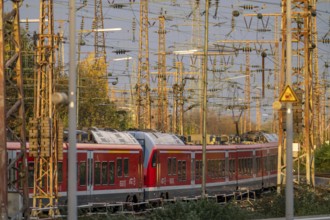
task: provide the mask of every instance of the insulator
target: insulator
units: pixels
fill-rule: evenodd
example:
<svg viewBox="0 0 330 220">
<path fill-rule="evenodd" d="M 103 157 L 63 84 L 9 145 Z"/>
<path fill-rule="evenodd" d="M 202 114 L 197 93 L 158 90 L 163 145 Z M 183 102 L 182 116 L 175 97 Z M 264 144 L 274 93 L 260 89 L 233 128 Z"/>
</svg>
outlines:
<svg viewBox="0 0 330 220">
<path fill-rule="evenodd" d="M 243 6 L 239 6 L 242 7 L 243 9 L 250 10 L 251 10 L 255 8 L 255 6 L 251 5 L 241 5 Z"/>
<path fill-rule="evenodd" d="M 29 30 L 29 24 L 28 20 L 25 24 L 26 31 L 28 32 Z"/>
<path fill-rule="evenodd" d="M 132 38 L 133 36 L 132 41 L 135 42 L 135 36 L 136 26 L 136 22 L 135 18 L 133 18 L 132 23 L 132 34 L 133 34 Z"/>
<path fill-rule="evenodd" d="M 118 4 L 114 3 L 116 4 L 112 4 L 112 7 L 116 9 L 121 9 L 125 6 L 122 4 Z"/>
<path fill-rule="evenodd" d="M 236 25 L 235 20 L 233 15 L 231 22 L 231 26 L 232 30 L 234 30 Z"/>
<path fill-rule="evenodd" d="M 258 13 L 257 16 L 258 19 L 262 19 L 263 17 L 262 13 Z"/>
<path fill-rule="evenodd" d="M 243 52 L 251 52 L 252 50 L 252 48 L 250 47 L 244 47 L 242 48 Z"/>
<path fill-rule="evenodd" d="M 312 17 L 316 17 L 317 13 L 315 9 L 312 9 L 311 11 L 311 15 Z"/>
<path fill-rule="evenodd" d="M 240 14 L 240 12 L 236 10 L 235 9 L 232 13 L 233 17 L 238 17 Z"/>
<path fill-rule="evenodd" d="M 36 31 L 34 31 L 33 36 L 33 40 L 34 46 L 37 46 L 38 37 L 38 33 L 37 35 Z"/>
<path fill-rule="evenodd" d="M 329 44 L 330 43 L 330 39 L 328 38 L 323 38 L 322 41 L 322 43 L 327 44 Z"/>
<path fill-rule="evenodd" d="M 82 17 L 81 26 L 80 24 L 80 29 L 83 30 L 84 24 L 84 17 Z"/>
<path fill-rule="evenodd" d="M 129 59 L 126 59 L 126 68 L 128 71 L 129 65 Z"/>
<path fill-rule="evenodd" d="M 272 30 L 264 28 L 259 28 L 261 29 L 256 29 L 257 32 L 269 32 Z"/>
<path fill-rule="evenodd" d="M 96 20 L 93 20 L 92 25 L 92 29 L 96 29 Z"/>
<path fill-rule="evenodd" d="M 316 45 L 315 43 L 311 43 L 310 48 L 311 49 L 315 49 Z"/>
<path fill-rule="evenodd" d="M 132 23 L 132 30 L 136 30 L 136 22 L 135 18 L 133 18 Z"/>
</svg>

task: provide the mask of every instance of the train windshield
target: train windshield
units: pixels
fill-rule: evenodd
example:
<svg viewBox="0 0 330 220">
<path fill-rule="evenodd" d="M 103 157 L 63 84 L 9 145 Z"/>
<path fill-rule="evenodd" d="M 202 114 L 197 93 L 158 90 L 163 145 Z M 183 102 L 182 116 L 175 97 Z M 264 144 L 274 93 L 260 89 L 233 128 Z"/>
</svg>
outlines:
<svg viewBox="0 0 330 220">
<path fill-rule="evenodd" d="M 141 146 L 143 151 L 143 160 L 145 157 L 145 152 L 146 154 L 145 147 L 145 140 L 143 139 L 137 139 L 137 140 Z"/>
</svg>

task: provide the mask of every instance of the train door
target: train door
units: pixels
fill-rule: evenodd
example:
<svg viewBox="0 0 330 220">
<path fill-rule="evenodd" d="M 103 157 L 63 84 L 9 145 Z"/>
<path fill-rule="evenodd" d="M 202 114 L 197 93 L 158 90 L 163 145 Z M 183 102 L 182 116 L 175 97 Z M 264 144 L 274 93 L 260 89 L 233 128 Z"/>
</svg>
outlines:
<svg viewBox="0 0 330 220">
<path fill-rule="evenodd" d="M 191 167 L 190 165 L 191 169 L 191 185 L 195 185 L 195 152 L 191 152 Z"/>
<path fill-rule="evenodd" d="M 77 169 L 78 175 L 78 179 L 77 184 L 78 182 L 77 190 L 80 191 L 84 191 L 88 193 L 91 193 L 92 177 L 91 178 L 92 172 L 92 152 L 90 151 L 85 151 L 81 152 L 78 152 L 77 156 L 78 166 L 78 171 Z"/>
<path fill-rule="evenodd" d="M 91 194 L 91 193 L 93 189 L 93 152 L 91 151 L 87 151 L 88 164 L 87 169 L 88 174 L 88 178 L 87 193 L 90 194 Z"/>
</svg>

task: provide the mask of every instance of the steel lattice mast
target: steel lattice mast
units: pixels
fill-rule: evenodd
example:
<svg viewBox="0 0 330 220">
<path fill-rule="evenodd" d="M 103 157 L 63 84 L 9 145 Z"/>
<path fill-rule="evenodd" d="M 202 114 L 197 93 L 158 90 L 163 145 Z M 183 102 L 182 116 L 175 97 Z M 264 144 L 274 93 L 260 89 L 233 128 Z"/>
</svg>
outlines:
<svg viewBox="0 0 330 220">
<path fill-rule="evenodd" d="M 22 166 L 20 172 L 24 173 L 23 181 L 23 211 L 25 216 L 29 216 L 29 197 L 27 176 L 28 176 L 26 144 L 26 127 L 25 108 L 23 84 L 22 58 L 22 49 L 20 33 L 20 17 L 19 13 L 20 1 L 13 1 L 13 10 L 15 11 L 13 21 L 13 44 L 15 47 L 15 56 L 17 55 L 14 71 L 16 72 L 16 82 L 18 94 L 16 104 L 19 103 L 18 110 L 18 117 L 20 120 L 20 134 L 15 136 L 19 137 L 19 141 L 21 144 L 21 158 L 16 158 L 22 160 Z M 15 104 L 11 109 L 15 108 Z M 8 65 L 12 65 L 9 62 Z M 12 129 L 13 132 L 16 129 Z M 12 162 L 11 165 L 15 165 Z"/>
<path fill-rule="evenodd" d="M 140 28 L 139 45 L 138 68 L 138 73 L 136 89 L 137 94 L 136 95 L 137 115 L 136 119 L 137 119 L 136 125 L 140 128 L 151 128 L 151 111 L 150 88 L 150 81 L 149 58 L 149 50 L 148 27 L 148 0 L 140 0 Z"/>
<path fill-rule="evenodd" d="M 166 50 L 165 52 L 166 47 L 165 34 L 166 36 L 165 23 L 165 16 L 161 15 L 158 19 L 159 19 L 159 28 L 158 33 L 159 37 L 158 56 L 158 109 L 157 119 L 158 119 L 157 125 L 157 129 L 164 132 L 168 131 L 168 103 L 166 87 L 167 87 L 166 74 Z"/>
<path fill-rule="evenodd" d="M 37 66 L 35 92 L 34 117 L 30 121 L 29 141 L 30 145 L 29 155 L 34 157 L 34 176 L 33 199 L 33 205 L 31 215 L 35 217 L 39 216 L 44 210 L 48 210 L 48 215 L 52 217 L 60 213 L 57 206 L 58 200 L 58 174 L 57 170 L 58 160 L 62 158 L 63 127 L 58 118 L 55 106 L 52 102 L 52 96 L 55 91 L 55 86 L 56 74 L 54 74 L 55 54 L 54 48 L 55 43 L 53 9 L 53 0 L 42 0 L 40 3 L 40 22 L 36 54 Z"/>
<path fill-rule="evenodd" d="M 243 122 L 243 132 L 251 131 L 251 108 L 250 103 L 251 105 L 250 99 L 251 101 L 250 90 L 251 85 L 250 80 L 251 76 L 250 69 L 250 51 L 251 53 L 250 43 L 246 43 L 245 49 L 246 59 L 246 66 L 245 71 L 246 69 L 245 76 L 246 74 L 245 81 L 245 87 L 244 91 L 245 93 L 244 102 L 247 109 L 244 113 Z"/>
<path fill-rule="evenodd" d="M 95 60 L 97 63 L 97 59 L 102 58 L 106 61 L 105 39 L 105 34 L 103 31 L 99 31 L 97 30 L 104 29 L 104 23 L 102 5 L 102 0 L 95 0 L 94 4 L 94 17 L 92 30 L 94 31 L 94 40 Z"/>
<path fill-rule="evenodd" d="M 295 90 L 301 89 L 303 92 L 301 103 L 303 104 L 301 113 L 297 112 L 296 114 L 302 114 L 299 118 L 302 120 L 294 123 L 303 124 L 302 128 L 303 138 L 302 145 L 303 155 L 306 167 L 306 180 L 308 185 L 314 186 L 314 145 L 315 141 L 313 128 L 317 128 L 317 133 L 320 125 L 318 118 L 318 112 L 320 107 L 319 102 L 319 97 L 318 86 L 319 82 L 318 75 L 318 62 L 315 53 L 318 51 L 313 51 L 317 48 L 316 21 L 315 16 L 316 2 L 313 0 L 301 0 L 297 1 L 293 1 L 291 10 L 292 20 L 292 46 L 293 62 L 292 75 L 296 80 L 292 82 Z M 278 171 L 278 192 L 283 179 L 282 175 L 286 172 L 282 172 L 286 167 L 285 158 L 286 152 L 284 141 L 285 134 L 283 132 L 283 126 L 284 116 L 279 113 L 279 148 Z M 286 34 L 286 16 L 285 16 L 287 9 L 286 1 L 282 0 L 282 67 L 279 91 L 283 91 L 285 83 L 285 77 L 283 73 L 286 72 L 286 59 L 287 53 L 285 45 L 287 41 Z M 296 118 L 298 115 L 294 115 Z"/>
<path fill-rule="evenodd" d="M 0 3 L 0 48 L 0 87 L 0 120 L 5 125 L 0 127 L 0 169 L 1 177 L 0 182 L 1 186 L 7 186 L 7 151 L 6 126 L 5 97 L 6 99 L 5 93 L 6 83 L 5 83 L 4 50 L 4 35 L 3 37 L 4 29 L 3 18 L 4 16 L 3 11 L 4 7 L 4 3 L 2 0 Z M 1 201 L 0 213 L 3 219 L 6 219 L 8 216 L 8 191 L 7 187 L 1 187 L 0 192 L 0 203 Z"/>
</svg>

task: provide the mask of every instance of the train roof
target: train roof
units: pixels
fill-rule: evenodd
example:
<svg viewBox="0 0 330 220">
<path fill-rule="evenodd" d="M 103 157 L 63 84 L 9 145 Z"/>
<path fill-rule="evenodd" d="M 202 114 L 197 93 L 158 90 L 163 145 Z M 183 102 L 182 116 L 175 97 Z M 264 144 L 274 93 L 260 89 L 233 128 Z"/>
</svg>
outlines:
<svg viewBox="0 0 330 220">
<path fill-rule="evenodd" d="M 244 150 L 259 149 L 276 148 L 277 146 L 277 144 L 273 143 L 264 143 L 260 144 L 242 145 L 207 145 L 207 150 Z M 154 149 L 165 150 L 186 151 L 184 150 L 194 151 L 198 151 L 202 150 L 202 145 L 186 145 L 182 146 L 174 145 L 156 145 Z"/>
<path fill-rule="evenodd" d="M 119 144 L 101 144 L 93 143 L 95 144 L 89 143 L 78 143 L 77 145 L 77 149 L 80 150 L 118 150 L 122 151 L 129 150 L 142 150 L 142 147 L 138 144 L 125 144 L 127 145 Z M 69 147 L 68 144 L 67 142 L 66 146 Z"/>
<path fill-rule="evenodd" d="M 142 150 L 142 147 L 138 144 L 107 144 L 87 143 L 77 143 L 76 146 L 78 150 Z M 14 150 L 20 150 L 21 144 L 20 146 L 20 142 L 7 142 L 7 149 Z M 64 143 L 64 147 L 65 149 L 69 147 L 69 145 L 68 143 Z M 27 142 L 27 148 L 29 148 L 29 144 Z"/>
<path fill-rule="evenodd" d="M 174 134 L 164 133 L 156 131 L 129 131 L 134 137 L 138 139 L 142 137 L 149 140 L 153 145 L 185 145 L 185 144 L 179 137 Z"/>
<path fill-rule="evenodd" d="M 139 144 L 137 140 L 130 134 L 127 132 L 111 131 L 95 129 L 93 130 L 91 130 L 91 132 L 93 136 L 94 141 L 98 144 L 119 144 L 123 145 L 132 144 Z"/>
</svg>

